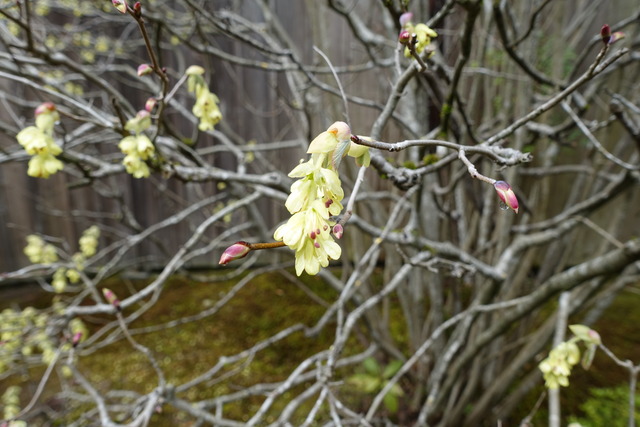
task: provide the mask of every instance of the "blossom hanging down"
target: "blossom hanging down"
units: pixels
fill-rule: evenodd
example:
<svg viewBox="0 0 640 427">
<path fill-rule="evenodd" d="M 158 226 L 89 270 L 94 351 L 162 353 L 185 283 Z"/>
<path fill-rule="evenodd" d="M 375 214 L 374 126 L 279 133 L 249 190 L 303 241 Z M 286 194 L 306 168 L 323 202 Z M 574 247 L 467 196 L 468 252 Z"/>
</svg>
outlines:
<svg viewBox="0 0 640 427">
<path fill-rule="evenodd" d="M 307 152 L 312 154 L 311 158 L 295 167 L 288 175 L 293 178 L 300 178 L 291 185 L 291 192 L 286 201 L 285 206 L 292 215 L 288 221 L 276 229 L 274 238 L 296 251 L 295 273 L 299 275 L 304 271 L 311 275 L 316 275 L 321 267 L 327 267 L 330 259 L 338 259 L 341 254 L 341 248 L 332 238 L 341 236 L 342 229 L 341 225 L 336 233 L 332 235 L 333 227 L 337 224 L 330 219 L 342 211 L 342 201 L 344 194 L 336 168 L 342 158 L 347 155 L 359 158 L 368 157 L 368 150 L 363 151 L 356 147 L 352 148 L 350 139 L 351 133 L 349 126 L 343 122 L 335 122 L 328 129 L 317 136 L 311 143 Z"/>
<path fill-rule="evenodd" d="M 149 177 L 150 173 L 149 168 L 145 161 L 151 158 L 155 153 L 155 148 L 149 137 L 142 132 L 151 126 L 151 119 L 148 111 L 143 110 L 138 112 L 135 118 L 128 121 L 125 126 L 125 129 L 133 134 L 122 139 L 118 145 L 121 151 L 126 155 L 123 162 L 127 172 L 137 178 Z"/>
<path fill-rule="evenodd" d="M 56 156 L 62 153 L 62 149 L 54 142 L 53 135 L 53 130 L 56 122 L 59 121 L 59 115 L 54 104 L 50 102 L 46 102 L 37 107 L 35 111 L 35 126 L 29 126 L 18 133 L 16 137 L 19 143 L 25 150 L 28 154 L 34 156 L 29 160 L 27 175 L 39 178 L 47 178 L 58 171 L 63 169 L 64 165 Z"/>
<path fill-rule="evenodd" d="M 218 106 L 219 100 L 215 94 L 211 93 L 202 75 L 206 72 L 202 67 L 194 65 L 189 67 L 185 73 L 188 77 L 187 83 L 188 87 L 188 91 L 195 94 L 196 101 L 192 109 L 193 114 L 201 120 L 198 127 L 201 131 L 213 130 L 215 125 L 222 119 L 222 115 Z"/>
</svg>

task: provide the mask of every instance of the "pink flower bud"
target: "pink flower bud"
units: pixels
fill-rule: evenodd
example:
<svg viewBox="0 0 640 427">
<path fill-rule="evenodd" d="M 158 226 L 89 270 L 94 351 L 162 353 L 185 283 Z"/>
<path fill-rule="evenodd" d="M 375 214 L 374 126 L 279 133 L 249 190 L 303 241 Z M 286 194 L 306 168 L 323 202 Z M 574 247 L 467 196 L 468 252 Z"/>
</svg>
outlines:
<svg viewBox="0 0 640 427">
<path fill-rule="evenodd" d="M 52 112 L 56 110 L 56 109 L 55 105 L 51 102 L 44 102 L 37 107 L 34 114 L 36 117 L 40 115 L 45 113 L 47 114 Z"/>
<path fill-rule="evenodd" d="M 136 114 L 136 118 L 142 120 L 150 116 L 150 112 L 149 111 L 145 109 L 146 110 L 139 110 Z"/>
<path fill-rule="evenodd" d="M 343 233 L 343 227 L 341 224 L 337 224 L 333 226 L 332 232 L 337 239 L 339 239 L 342 237 Z"/>
<path fill-rule="evenodd" d="M 409 44 L 412 38 L 412 37 L 411 33 L 407 30 L 402 30 L 399 35 L 398 39 L 401 44 L 405 45 Z"/>
<path fill-rule="evenodd" d="M 102 291 L 104 296 L 107 301 L 117 309 L 119 310 L 121 309 L 119 300 L 115 294 L 114 292 L 107 288 L 103 288 Z"/>
<path fill-rule="evenodd" d="M 75 347 L 79 344 L 82 338 L 82 332 L 77 332 L 73 335 L 72 340 L 72 346 Z"/>
<path fill-rule="evenodd" d="M 133 7 L 134 13 L 138 16 L 142 15 L 141 14 L 141 4 L 138 0 L 138 2 L 134 3 Z"/>
<path fill-rule="evenodd" d="M 411 22 L 413 18 L 413 14 L 410 12 L 406 12 L 402 14 L 399 19 L 400 26 L 404 28 L 407 24 L 411 23 Z"/>
<path fill-rule="evenodd" d="M 152 67 L 148 64 L 142 64 L 138 66 L 137 71 L 137 75 L 140 76 L 138 77 L 143 76 L 153 73 L 153 71 Z"/>
<path fill-rule="evenodd" d="M 605 44 L 609 44 L 611 37 L 611 30 L 609 25 L 605 24 L 604 24 L 601 29 L 600 35 L 601 35 L 602 40 Z"/>
<path fill-rule="evenodd" d="M 249 243 L 243 241 L 239 241 L 228 247 L 223 253 L 219 261 L 219 265 L 225 265 L 231 261 L 245 257 L 251 250 Z"/>
<path fill-rule="evenodd" d="M 112 0 L 112 3 L 117 10 L 121 13 L 123 13 L 123 14 L 127 12 L 127 5 L 126 0 Z"/>
<path fill-rule="evenodd" d="M 154 108 L 157 103 L 157 99 L 153 97 L 149 97 L 145 103 L 145 110 L 150 113 Z"/>
<path fill-rule="evenodd" d="M 518 209 L 519 207 L 517 198 L 511 187 L 507 182 L 503 181 L 497 181 L 494 183 L 494 187 L 498 195 L 501 200 L 506 206 L 510 208 L 516 213 L 518 213 Z"/>
</svg>

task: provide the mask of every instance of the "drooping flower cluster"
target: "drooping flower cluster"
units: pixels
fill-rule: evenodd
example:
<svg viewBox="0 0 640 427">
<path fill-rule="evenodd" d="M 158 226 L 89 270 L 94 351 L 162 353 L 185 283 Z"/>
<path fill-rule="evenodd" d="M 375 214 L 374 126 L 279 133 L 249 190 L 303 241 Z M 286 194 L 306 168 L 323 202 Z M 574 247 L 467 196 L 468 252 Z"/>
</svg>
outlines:
<svg viewBox="0 0 640 427">
<path fill-rule="evenodd" d="M 568 379 L 571 372 L 572 367 L 576 365 L 580 360 L 580 351 L 575 342 L 563 342 L 551 350 L 548 357 L 539 364 L 539 368 L 543 374 L 546 387 L 551 389 L 555 389 L 561 386 L 565 387 L 569 385 Z"/>
<path fill-rule="evenodd" d="M 586 369 L 590 366 L 596 347 L 602 343 L 599 334 L 595 331 L 583 325 L 571 325 L 570 328 L 575 336 L 569 340 L 561 343 L 551 350 L 548 357 L 541 362 L 538 366 L 544 377 L 546 387 L 550 389 L 556 389 L 560 386 L 567 387 L 569 384 L 569 377 L 572 369 L 581 359 L 581 354 L 577 343 L 582 342 L 587 345 L 587 349 L 582 360 L 583 367 Z"/>
<path fill-rule="evenodd" d="M 100 234 L 100 230 L 97 226 L 93 225 L 84 231 L 83 234 L 79 240 L 80 251 L 83 256 L 87 258 L 92 257 L 96 252 L 98 241 Z"/>
<path fill-rule="evenodd" d="M 208 87 L 203 77 L 205 70 L 199 66 L 193 65 L 188 68 L 185 73 L 188 77 L 187 81 L 188 91 L 195 94 L 196 101 L 192 109 L 193 114 L 201 120 L 198 127 L 201 131 L 213 130 L 215 125 L 222 119 L 222 115 L 218 105 L 219 101 L 218 97 L 214 94 L 210 92 Z"/>
<path fill-rule="evenodd" d="M 73 267 L 61 267 L 57 269 L 53 276 L 52 285 L 53 289 L 58 293 L 65 292 L 68 282 L 75 284 L 79 282 L 81 277 L 81 273 L 84 269 L 86 260 L 91 257 L 96 253 L 100 233 L 100 229 L 94 225 L 85 230 L 79 240 L 80 251 L 73 254 L 71 258 L 73 262 Z"/>
<path fill-rule="evenodd" d="M 361 150 L 359 146 L 351 148 L 351 131 L 345 122 L 336 122 L 318 136 L 311 142 L 307 152 L 312 154 L 311 158 L 295 167 L 288 175 L 293 178 L 300 178 L 291 185 L 291 192 L 286 201 L 285 206 L 292 216 L 287 222 L 276 229 L 274 238 L 296 251 L 295 273 L 299 275 L 304 271 L 312 275 L 318 274 L 320 267 L 327 267 L 330 259 L 338 259 L 341 254 L 341 247 L 333 240 L 333 236 L 340 237 L 342 233 L 342 226 L 329 219 L 342 211 L 342 201 L 344 194 L 336 168 L 343 155 L 349 154 L 368 163 L 368 149 Z M 334 224 L 337 228 L 333 234 Z"/>
<path fill-rule="evenodd" d="M 400 24 L 402 28 L 400 35 L 400 41 L 404 44 L 410 43 L 412 39 L 415 38 L 415 45 L 414 47 L 417 54 L 421 54 L 431 42 L 431 39 L 437 37 L 438 34 L 432 29 L 425 24 L 419 23 L 415 25 L 412 23 L 413 15 L 410 11 L 401 15 L 400 20 Z M 406 46 L 403 54 L 408 58 L 412 56 L 411 50 Z"/>
<path fill-rule="evenodd" d="M 47 178 L 58 171 L 63 169 L 63 163 L 55 157 L 62 153 L 62 149 L 54 142 L 53 135 L 53 129 L 55 124 L 59 119 L 59 115 L 53 103 L 47 102 L 37 107 L 35 111 L 35 126 L 29 126 L 18 133 L 16 137 L 19 143 L 25 150 L 28 154 L 34 156 L 29 160 L 27 175 L 39 178 Z"/>
<path fill-rule="evenodd" d="M 146 161 L 156 153 L 152 141 L 142 132 L 151 126 L 151 119 L 148 111 L 143 110 L 138 112 L 135 118 L 128 121 L 125 126 L 126 130 L 132 133 L 132 135 L 127 136 L 120 141 L 119 146 L 120 150 L 126 155 L 123 161 L 127 172 L 137 178 L 149 177 L 150 171 Z"/>
<path fill-rule="evenodd" d="M 20 414 L 20 399 L 21 387 L 16 385 L 9 386 L 3 394 L 1 400 L 3 408 L 3 419 L 12 421 L 1 424 L 4 427 L 26 427 L 27 425 L 26 421 L 16 420 L 10 420 Z"/>
<path fill-rule="evenodd" d="M 53 289 L 57 293 L 61 293 L 66 290 L 68 283 L 78 283 L 81 277 L 81 273 L 84 269 L 86 260 L 96 254 L 96 252 L 100 231 L 97 226 L 92 226 L 84 231 L 79 241 L 80 251 L 71 256 L 72 266 L 61 266 L 54 272 L 51 284 Z M 32 263 L 38 263 L 47 265 L 52 264 L 58 261 L 58 255 L 54 246 L 45 242 L 42 238 L 36 235 L 29 235 L 27 238 L 27 245 L 24 250 L 24 252 Z"/>
<path fill-rule="evenodd" d="M 26 237 L 27 245 L 24 249 L 24 254 L 28 257 L 30 262 L 36 264 L 51 264 L 57 261 L 58 258 L 55 247 L 51 244 L 47 243 L 39 235 L 29 235 Z"/>
</svg>

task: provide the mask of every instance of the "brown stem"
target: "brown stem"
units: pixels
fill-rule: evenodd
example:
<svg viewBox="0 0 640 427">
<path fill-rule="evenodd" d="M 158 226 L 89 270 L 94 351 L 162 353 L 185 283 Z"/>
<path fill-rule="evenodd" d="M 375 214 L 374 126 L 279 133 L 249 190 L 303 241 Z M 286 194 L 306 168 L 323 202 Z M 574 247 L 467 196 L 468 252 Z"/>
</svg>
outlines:
<svg viewBox="0 0 640 427">
<path fill-rule="evenodd" d="M 277 248 L 285 246 L 284 242 L 280 241 L 275 241 L 277 242 L 256 243 L 247 243 L 249 248 L 252 250 L 270 249 Z"/>
</svg>

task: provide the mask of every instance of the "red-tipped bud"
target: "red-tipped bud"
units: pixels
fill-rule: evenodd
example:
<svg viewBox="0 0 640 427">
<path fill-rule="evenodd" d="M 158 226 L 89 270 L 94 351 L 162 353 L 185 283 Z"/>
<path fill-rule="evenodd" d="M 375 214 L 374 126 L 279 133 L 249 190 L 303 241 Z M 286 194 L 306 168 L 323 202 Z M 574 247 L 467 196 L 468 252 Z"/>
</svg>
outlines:
<svg viewBox="0 0 640 427">
<path fill-rule="evenodd" d="M 126 0 L 112 0 L 112 3 L 117 10 L 121 13 L 123 13 L 123 14 L 127 12 L 127 5 Z"/>
<path fill-rule="evenodd" d="M 228 247 L 223 253 L 219 261 L 219 265 L 225 265 L 231 261 L 245 257 L 251 250 L 249 243 L 243 241 L 239 241 Z"/>
<path fill-rule="evenodd" d="M 147 112 L 151 113 L 157 103 L 157 99 L 153 97 L 151 97 L 147 99 L 145 103 L 145 107 L 144 107 Z"/>
<path fill-rule="evenodd" d="M 399 35 L 398 40 L 401 44 L 406 45 L 410 43 L 412 38 L 412 37 L 411 33 L 407 30 L 402 30 Z"/>
<path fill-rule="evenodd" d="M 137 75 L 140 76 L 144 76 L 153 73 L 153 68 L 148 64 L 142 64 L 138 66 L 137 71 Z"/>
<path fill-rule="evenodd" d="M 134 3 L 133 8 L 134 12 L 137 16 L 141 16 L 141 4 L 138 0 L 138 2 Z"/>
<path fill-rule="evenodd" d="M 73 335 L 72 340 L 72 346 L 75 347 L 79 344 L 81 340 L 83 335 L 82 332 L 77 332 Z"/>
<path fill-rule="evenodd" d="M 400 26 L 404 28 L 406 26 L 411 23 L 413 18 L 413 14 L 410 12 L 406 12 L 402 14 L 399 19 Z"/>
<path fill-rule="evenodd" d="M 518 209 L 519 207 L 517 198 L 511 187 L 507 182 L 503 181 L 497 181 L 494 183 L 494 187 L 498 195 L 501 200 L 507 207 L 512 209 L 516 213 L 518 213 Z"/>
<path fill-rule="evenodd" d="M 342 237 L 343 233 L 343 226 L 340 224 L 335 224 L 332 230 L 333 235 L 338 239 L 339 239 Z"/>
<path fill-rule="evenodd" d="M 37 107 L 34 114 L 37 118 L 40 114 L 47 113 L 47 114 L 55 111 L 56 109 L 55 105 L 51 102 L 44 102 Z"/>
<path fill-rule="evenodd" d="M 604 24 L 601 29 L 600 35 L 601 35 L 602 40 L 605 44 L 609 44 L 611 37 L 611 30 L 609 25 L 605 24 Z"/>
<path fill-rule="evenodd" d="M 117 309 L 119 310 L 121 309 L 119 300 L 115 294 L 114 292 L 107 288 L 103 288 L 102 291 L 104 296 L 107 301 Z"/>
<path fill-rule="evenodd" d="M 590 337 L 590 342 L 596 345 L 601 345 L 602 341 L 599 333 L 596 331 L 592 329 L 589 329 L 588 333 L 589 339 Z"/>
</svg>

